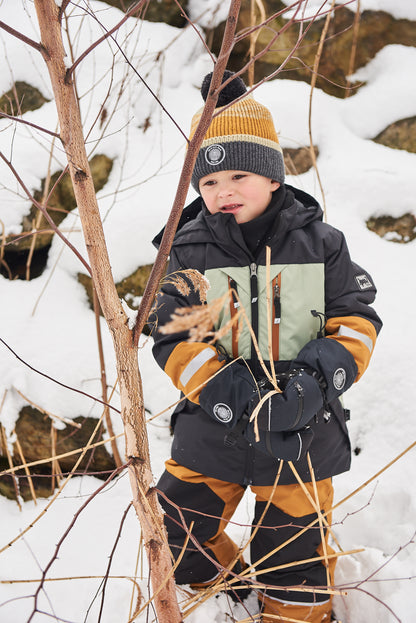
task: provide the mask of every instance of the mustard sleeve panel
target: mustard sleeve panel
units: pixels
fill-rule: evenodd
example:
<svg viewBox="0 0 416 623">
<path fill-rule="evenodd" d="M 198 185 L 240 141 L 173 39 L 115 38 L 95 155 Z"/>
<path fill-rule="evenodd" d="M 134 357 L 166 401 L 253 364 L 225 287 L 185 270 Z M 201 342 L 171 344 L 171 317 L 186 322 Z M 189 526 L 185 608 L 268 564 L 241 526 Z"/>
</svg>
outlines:
<svg viewBox="0 0 416 623">
<path fill-rule="evenodd" d="M 204 385 L 225 363 L 218 360 L 216 348 L 204 343 L 181 342 L 174 348 L 167 361 L 165 367 L 165 371 L 169 376 L 176 387 L 183 392 L 190 401 L 199 404 L 199 395 Z"/>
<path fill-rule="evenodd" d="M 355 360 L 358 370 L 356 381 L 363 375 L 369 364 L 376 340 L 377 336 L 376 330 L 373 324 L 366 319 L 358 316 L 346 316 L 344 317 L 335 317 L 328 320 L 325 327 L 327 337 L 335 340 L 340 343 L 351 353 Z"/>
</svg>

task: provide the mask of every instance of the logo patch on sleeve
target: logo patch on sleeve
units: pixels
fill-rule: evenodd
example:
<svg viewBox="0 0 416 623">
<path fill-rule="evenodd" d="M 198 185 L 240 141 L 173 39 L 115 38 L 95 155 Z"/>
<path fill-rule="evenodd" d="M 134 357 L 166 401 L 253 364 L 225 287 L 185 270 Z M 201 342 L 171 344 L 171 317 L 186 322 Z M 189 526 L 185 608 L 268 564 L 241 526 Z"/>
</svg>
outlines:
<svg viewBox="0 0 416 623">
<path fill-rule="evenodd" d="M 361 274 L 363 275 L 359 275 L 355 276 L 355 279 L 359 288 L 363 290 L 373 287 L 372 283 L 366 274 Z"/>
<path fill-rule="evenodd" d="M 345 385 L 346 381 L 346 373 L 345 369 L 341 368 L 339 368 L 334 372 L 333 379 L 333 383 L 334 387 L 337 391 L 341 391 Z"/>
</svg>

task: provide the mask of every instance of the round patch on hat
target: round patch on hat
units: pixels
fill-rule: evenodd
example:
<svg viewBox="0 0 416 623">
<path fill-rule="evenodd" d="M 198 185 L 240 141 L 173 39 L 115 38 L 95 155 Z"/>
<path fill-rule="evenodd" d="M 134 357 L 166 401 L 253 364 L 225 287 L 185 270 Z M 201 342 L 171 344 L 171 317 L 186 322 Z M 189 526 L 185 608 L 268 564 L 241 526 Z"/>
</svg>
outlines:
<svg viewBox="0 0 416 623">
<path fill-rule="evenodd" d="M 334 372 L 333 379 L 333 383 L 334 387 L 337 391 L 341 391 L 343 388 L 346 382 L 346 373 L 345 369 L 341 368 L 339 368 Z"/>
<path fill-rule="evenodd" d="M 221 144 L 215 144 L 208 147 L 205 152 L 205 159 L 207 163 L 214 166 L 220 164 L 224 160 L 225 156 L 225 150 Z"/>
<path fill-rule="evenodd" d="M 215 417 L 219 422 L 224 423 L 228 423 L 232 420 L 233 414 L 231 408 L 227 405 L 223 403 L 217 403 L 213 408 L 213 412 Z"/>
</svg>

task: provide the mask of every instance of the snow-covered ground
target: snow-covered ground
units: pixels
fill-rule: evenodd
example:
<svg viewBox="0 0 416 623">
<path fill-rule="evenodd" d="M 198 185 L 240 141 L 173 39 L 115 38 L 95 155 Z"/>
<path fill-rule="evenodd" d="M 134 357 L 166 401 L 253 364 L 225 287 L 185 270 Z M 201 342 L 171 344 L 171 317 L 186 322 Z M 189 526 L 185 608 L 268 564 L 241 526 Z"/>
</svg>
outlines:
<svg viewBox="0 0 416 623">
<path fill-rule="evenodd" d="M 336 478 L 335 533 L 344 551 L 362 548 L 362 552 L 339 558 L 335 583 L 349 594 L 335 597 L 337 616 L 345 623 L 409 623 L 413 622 L 416 563 L 414 544 L 416 498 L 414 485 L 415 449 L 409 451 L 378 476 L 372 478 L 415 441 L 416 384 L 414 380 L 416 332 L 415 241 L 404 246 L 380 238 L 366 228 L 365 220 L 372 215 L 399 215 L 415 211 L 416 181 L 416 155 L 378 145 L 370 139 L 392 122 L 416 114 L 416 85 L 412 78 L 416 61 L 416 48 L 388 45 L 356 75 L 367 84 L 355 95 L 343 101 L 316 90 L 313 99 L 312 133 L 320 151 L 318 166 L 323 183 L 328 222 L 345 232 L 353 259 L 367 268 L 378 286 L 377 310 L 384 322 L 371 365 L 361 382 L 349 391 L 344 400 L 352 413 L 350 428 L 354 454 L 351 472 Z M 101 620 L 101 584 L 123 515 L 132 496 L 125 474 L 93 498 L 79 516 L 75 514 L 102 482 L 90 477 L 72 479 L 52 505 L 48 499 L 25 503 L 21 512 L 16 503 L 0 496 L 0 622 L 13 623 L 27 621 L 32 610 L 36 582 L 6 584 L 10 580 L 38 580 L 71 521 L 77 519 L 48 573 L 33 623 L 55 620 L 111 623 L 128 621 L 134 584 L 126 577 L 138 576 L 143 597 L 148 594 L 146 562 L 140 552 L 138 521 L 130 508 L 113 558 L 108 581 Z M 109 182 L 98 194 L 115 281 L 128 276 L 138 265 L 152 262 L 156 254 L 150 242 L 166 220 L 173 198 L 185 147 L 184 137 L 143 87 L 139 77 L 118 53 L 113 73 L 109 71 L 116 44 L 105 43 L 83 61 L 77 72 L 77 84 L 91 153 L 105 153 L 115 159 Z M 29 282 L 0 279 L 0 336 L 25 362 L 62 382 L 100 397 L 99 365 L 94 318 L 76 275 L 85 269 L 56 236 L 43 275 Z M 198 86 L 211 64 L 194 30 L 180 31 L 166 25 L 128 20 L 116 41 L 184 132 L 188 132 L 191 117 L 201 104 Z M 19 411 L 25 402 L 17 390 L 36 404 L 61 417 L 102 414 L 98 403 L 61 387 L 25 367 L 0 342 L 0 420 L 10 436 Z M 272 110 L 283 148 L 309 144 L 307 118 L 310 87 L 302 82 L 276 80 L 260 87 L 255 96 Z M 33 128 L 0 120 L 0 147 L 31 191 L 38 187 L 48 168 L 51 137 Z M 52 100 L 48 76 L 38 52 L 0 29 L 0 94 L 8 90 L 15 80 L 26 80 Z M 76 57 L 103 33 L 100 23 L 110 28 L 123 16 L 103 3 L 90 2 L 98 20 L 85 19 L 85 2 L 79 2 L 68 21 Z M 154 416 L 176 400 L 178 394 L 151 358 L 151 339 L 143 339 L 139 353 L 147 409 Z M 16 233 L 31 204 L 3 161 L 0 165 L 0 220 L 6 234 Z M 257 612 L 254 595 L 244 605 L 231 607 L 225 597 L 208 601 L 186 619 L 191 623 L 225 623 Z M 39 39 L 32 2 L 4 0 L 0 2 L 1 20 L 35 40 Z M 154 480 L 160 475 L 170 444 L 167 412 L 148 423 Z M 402 18 L 416 19 L 414 0 L 361 0 L 361 8 L 382 9 Z M 248 537 L 252 499 L 247 493 L 228 531 L 240 544 Z M 52 101 L 24 116 L 27 121 L 56 131 L 56 115 Z M 86 256 L 76 212 L 61 224 L 71 242 Z M 323 200 L 314 171 L 286 180 Z M 110 334 L 102 324 L 108 384 L 116 382 Z M 112 80 L 112 93 L 106 104 L 108 124 L 92 126 Z M 53 171 L 63 168 L 65 156 L 56 144 L 51 164 Z M 213 0 L 193 0 L 194 15 Z M 112 417 L 117 434 L 123 430 L 117 413 Z M 146 611 L 135 620 L 142 623 L 149 620 Z M 151 126 L 144 133 L 141 127 L 149 117 Z M 370 484 L 348 497 L 371 478 Z M 6 546 L 29 528 L 10 548 Z"/>
</svg>

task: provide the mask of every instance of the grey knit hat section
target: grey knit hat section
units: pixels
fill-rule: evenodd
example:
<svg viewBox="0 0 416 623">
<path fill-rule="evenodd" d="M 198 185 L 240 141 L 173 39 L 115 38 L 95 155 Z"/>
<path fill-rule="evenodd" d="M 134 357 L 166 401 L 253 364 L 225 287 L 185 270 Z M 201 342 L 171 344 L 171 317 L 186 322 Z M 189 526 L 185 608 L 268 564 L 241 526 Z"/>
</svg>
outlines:
<svg viewBox="0 0 416 623">
<path fill-rule="evenodd" d="M 205 176 L 218 171 L 231 170 L 238 170 L 250 172 L 269 178 L 282 184 L 285 178 L 285 171 L 283 157 L 278 150 L 256 143 L 238 140 L 210 145 L 201 149 L 198 154 L 192 176 L 191 183 L 194 189 L 199 193 L 199 180 Z"/>
</svg>

